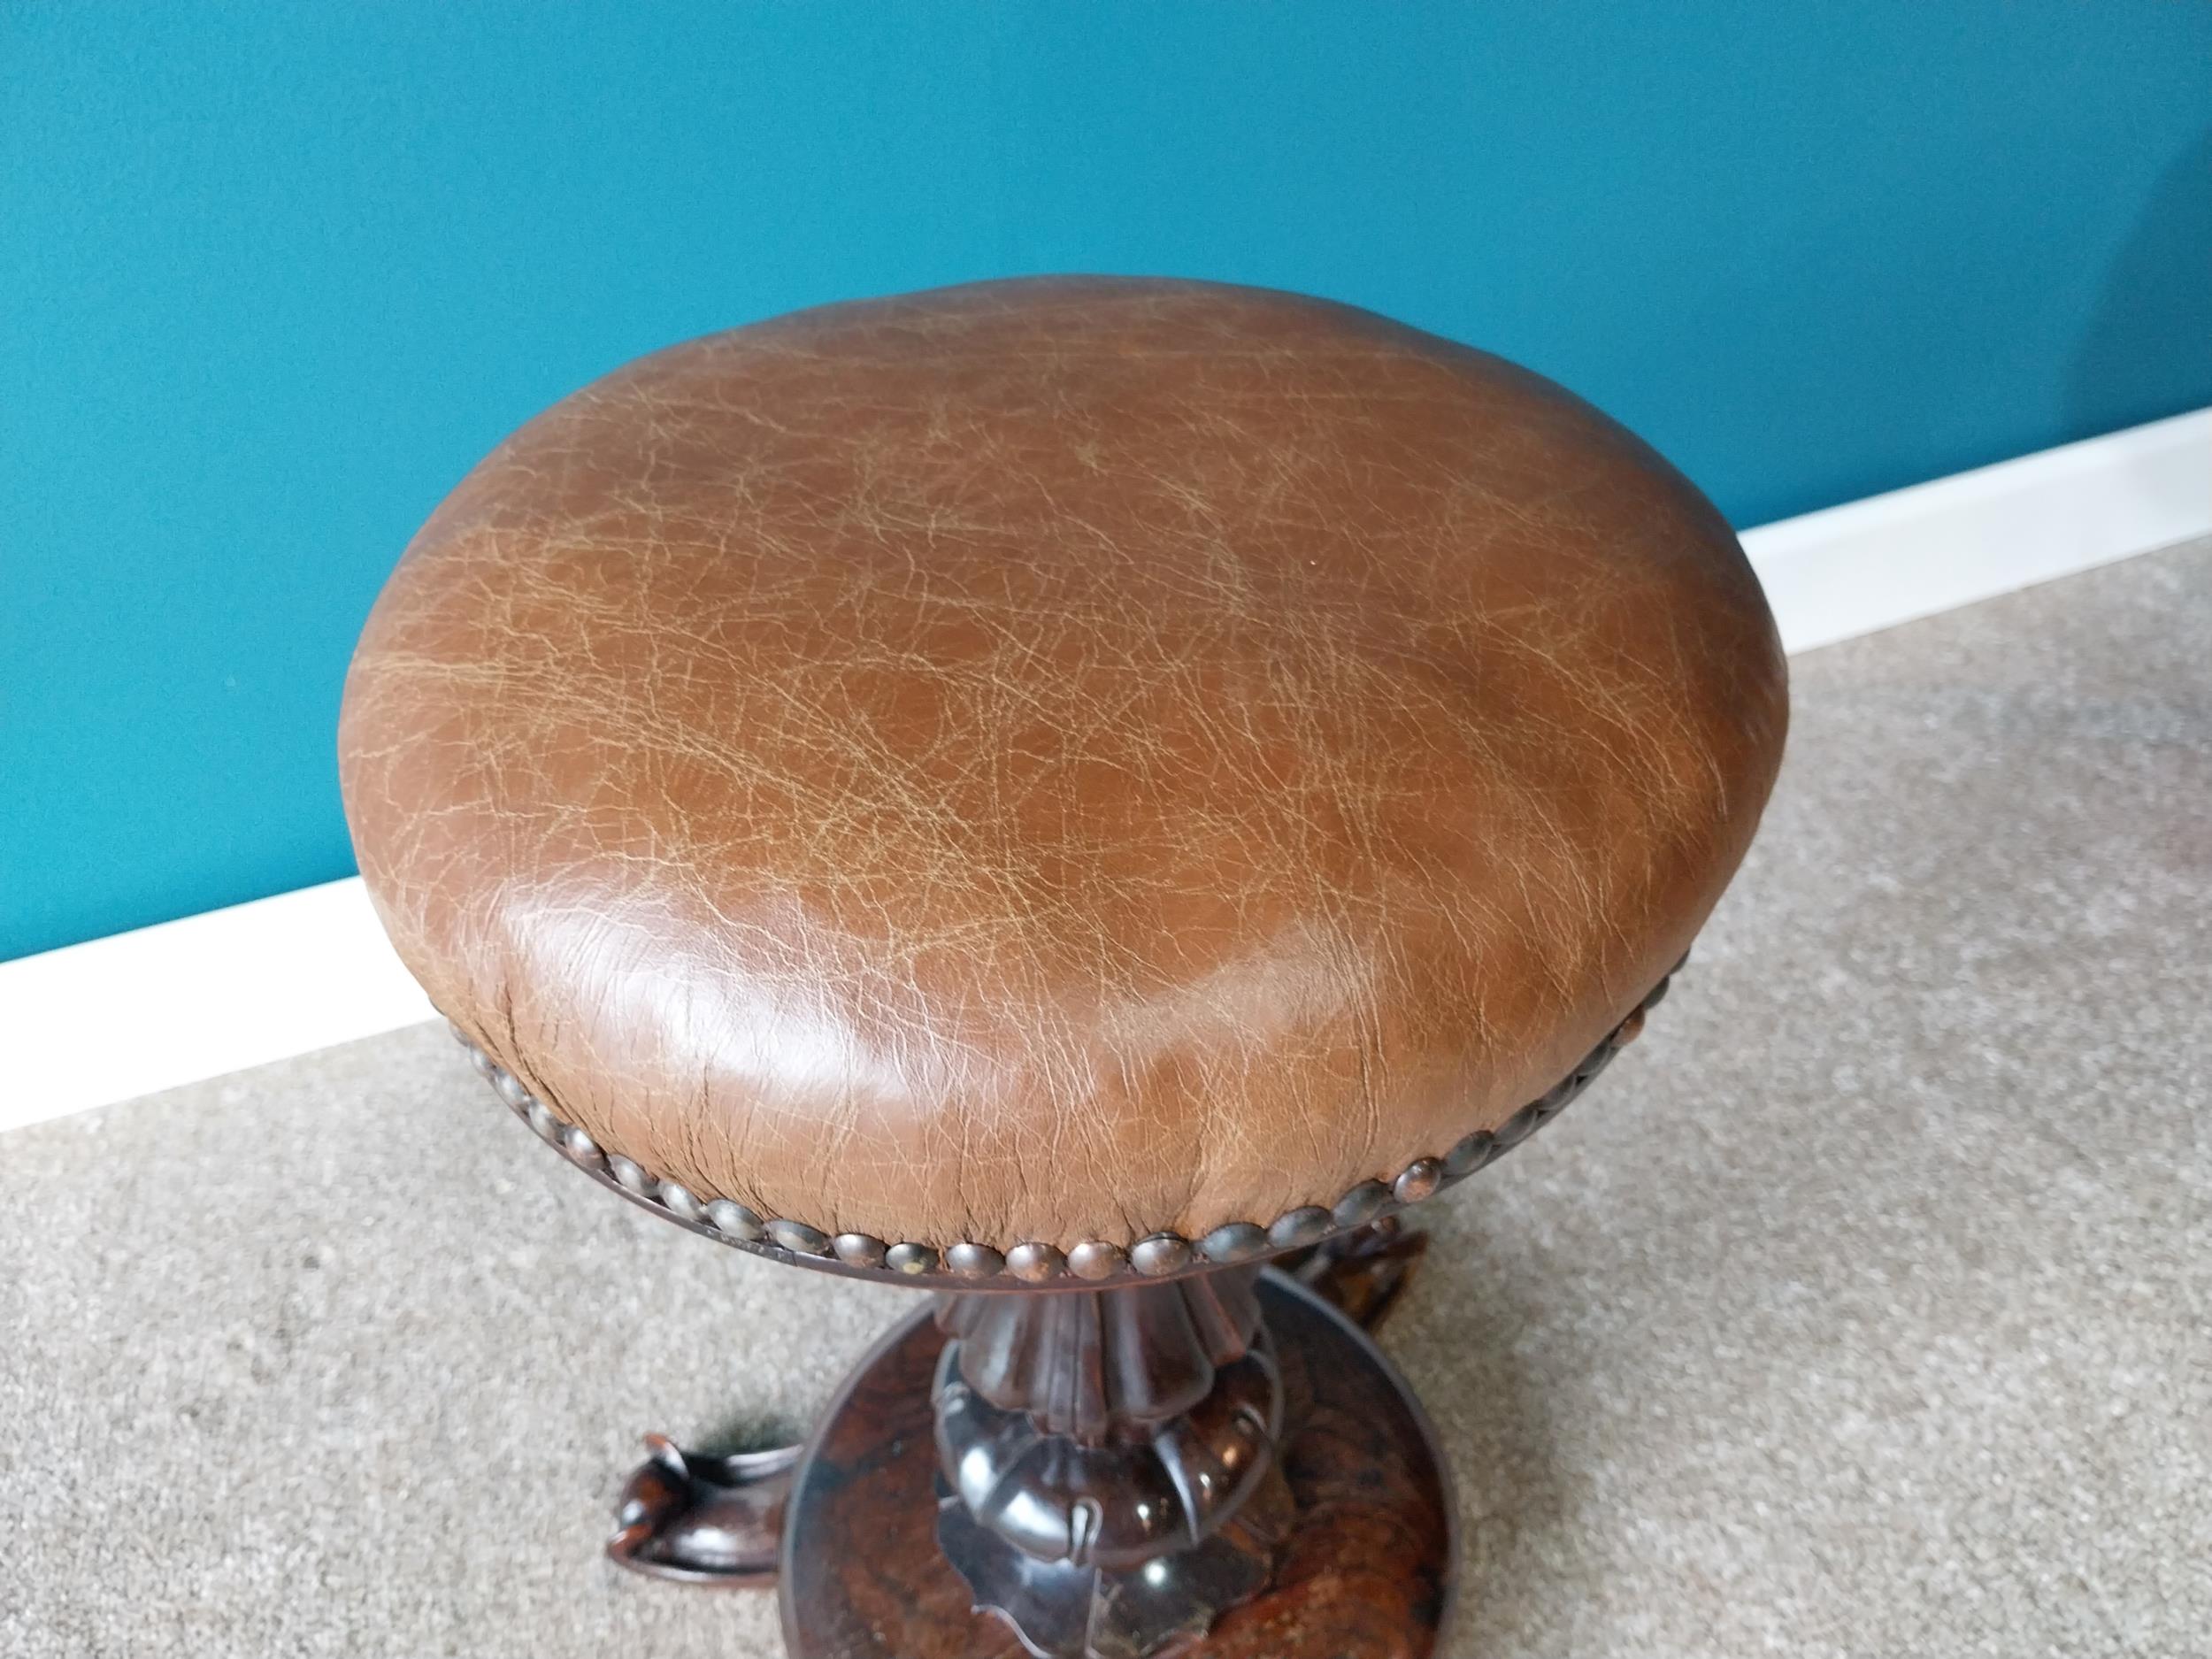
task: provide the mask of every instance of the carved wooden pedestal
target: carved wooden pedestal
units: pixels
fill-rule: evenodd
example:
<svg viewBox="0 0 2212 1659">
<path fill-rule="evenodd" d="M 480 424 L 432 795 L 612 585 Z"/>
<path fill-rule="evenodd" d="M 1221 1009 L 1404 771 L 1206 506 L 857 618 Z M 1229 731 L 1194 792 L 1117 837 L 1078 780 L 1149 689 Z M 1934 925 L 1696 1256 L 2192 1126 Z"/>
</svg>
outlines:
<svg viewBox="0 0 2212 1659">
<path fill-rule="evenodd" d="M 726 1455 L 688 1455 L 658 1435 L 624 1491 L 608 1553 L 634 1571 L 685 1582 L 780 1589 L 790 1659 L 1148 1658 L 1418 1659 L 1433 1652 L 1447 1609 L 1454 1550 L 1447 1478 L 1418 1405 L 1365 1333 L 1394 1306 L 1426 1241 L 1392 1217 L 1258 1266 L 1111 1288 L 948 1293 L 897 1327 L 852 1373 L 810 1444 Z"/>
<path fill-rule="evenodd" d="M 1123 1312 L 1074 1310 L 1101 1293 L 1014 1294 L 1001 1315 L 964 1308 L 967 1296 L 907 1320 L 857 1369 L 828 1413 L 795 1475 L 786 1509 L 781 1599 L 791 1659 L 972 1659 L 1032 1654 L 1131 1659 L 1148 1654 L 1247 1659 L 1418 1659 L 1433 1652 L 1447 1610 L 1453 1549 L 1451 1509 L 1443 1468 L 1417 1404 L 1367 1335 L 1328 1302 L 1280 1273 L 1245 1273 L 1120 1294 L 1201 1299 L 1226 1311 L 1224 1325 L 1202 1312 L 1191 1321 L 1202 1345 L 1233 1346 L 1240 1294 L 1254 1317 L 1241 1356 L 1218 1363 L 1197 1402 L 1169 1417 L 1086 1416 L 1082 1381 L 1034 1335 L 997 1345 L 994 1322 L 1018 1330 L 1020 1304 L 1065 1303 L 1043 1318 L 1102 1332 L 1118 1318 L 1172 1326 L 1165 1304 Z M 1010 1428 L 995 1402 L 978 1424 L 979 1376 L 1000 1394 L 1048 1401 L 1045 1419 Z M 1110 1344 L 1092 1346 L 1098 1403 L 1125 1398 L 1108 1381 Z M 1134 1398 L 1158 1408 L 1176 1398 L 1156 1377 L 1136 1380 Z M 1188 1357 L 1195 1349 L 1171 1334 L 1165 1350 Z M 987 1349 L 964 1365 L 960 1350 L 980 1340 Z M 1089 1425 L 1091 1438 L 1054 1430 Z"/>
<path fill-rule="evenodd" d="M 976 1294 L 945 1298 L 936 1319 L 946 1336 L 932 1387 L 939 1459 L 937 1541 L 980 1606 L 997 1613 L 1043 1659 L 1138 1659 L 1209 1628 L 1218 1614 L 1263 1586 L 1294 1516 L 1275 1452 L 1283 1421 L 1283 1387 L 1256 1292 L 1256 1266 L 1162 1284 L 1045 1295 Z"/>
</svg>

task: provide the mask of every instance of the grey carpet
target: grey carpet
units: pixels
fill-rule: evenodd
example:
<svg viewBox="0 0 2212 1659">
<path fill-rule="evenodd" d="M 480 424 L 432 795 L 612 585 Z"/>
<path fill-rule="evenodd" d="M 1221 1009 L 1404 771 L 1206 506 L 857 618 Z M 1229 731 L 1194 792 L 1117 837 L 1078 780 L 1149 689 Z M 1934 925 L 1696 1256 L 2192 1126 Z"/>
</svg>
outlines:
<svg viewBox="0 0 2212 1659">
<path fill-rule="evenodd" d="M 2141 559 L 1801 658 L 1791 758 L 1754 857 L 1646 1038 L 1563 1120 L 1428 1215 L 1435 1241 L 1425 1277 L 1386 1337 L 1451 1448 L 1464 1520 L 1458 1655 L 2194 1655 L 2212 1646 L 2212 546 Z M 802 1423 L 907 1295 L 755 1263 L 655 1223 L 564 1169 L 500 1109 L 442 1034 L 423 1028 L 0 1137 L 0 1653 L 10 1655 L 744 1655 L 778 1651 L 772 1603 L 634 1582 L 596 1558 L 595 1540 L 639 1432 Z"/>
</svg>

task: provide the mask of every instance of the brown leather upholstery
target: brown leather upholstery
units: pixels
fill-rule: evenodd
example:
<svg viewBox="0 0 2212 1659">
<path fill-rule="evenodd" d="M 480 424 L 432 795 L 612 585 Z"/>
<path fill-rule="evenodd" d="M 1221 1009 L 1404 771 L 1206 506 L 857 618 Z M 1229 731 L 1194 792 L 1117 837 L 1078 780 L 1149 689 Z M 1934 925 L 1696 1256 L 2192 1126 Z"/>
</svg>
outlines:
<svg viewBox="0 0 2212 1659">
<path fill-rule="evenodd" d="M 1062 278 L 989 284 L 810 311 L 676 347 L 628 365 L 533 420 L 472 473 L 416 538 L 371 618 L 349 680 L 342 733 L 344 798 L 365 876 L 396 946 L 441 1007 L 569 1123 L 695 1194 L 882 1239 L 1061 1245 L 1272 1219 L 1502 1121 L 1563 1075 L 1680 956 L 1746 849 L 1777 769 L 1786 724 L 1785 669 L 1768 611 L 1732 534 L 1697 491 L 1631 434 L 1548 382 L 1498 359 L 1359 311 L 1289 295 L 1177 282 Z"/>
</svg>

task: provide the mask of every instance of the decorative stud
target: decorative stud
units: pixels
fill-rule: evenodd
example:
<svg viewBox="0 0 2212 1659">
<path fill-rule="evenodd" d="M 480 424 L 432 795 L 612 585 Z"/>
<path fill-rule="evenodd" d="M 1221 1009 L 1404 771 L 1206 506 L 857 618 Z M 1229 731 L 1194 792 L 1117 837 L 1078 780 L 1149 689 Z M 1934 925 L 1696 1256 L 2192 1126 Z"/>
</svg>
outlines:
<svg viewBox="0 0 2212 1659">
<path fill-rule="evenodd" d="M 1395 1201 L 1402 1204 L 1412 1204 L 1433 1195 L 1444 1178 L 1444 1165 L 1439 1159 L 1425 1157 L 1413 1162 L 1396 1179 L 1392 1190 Z"/>
<path fill-rule="evenodd" d="M 1332 1211 L 1333 1218 L 1339 1227 L 1348 1228 L 1364 1225 L 1379 1217 L 1392 1202 L 1391 1190 L 1379 1180 L 1370 1180 L 1355 1187 L 1338 1201 Z"/>
<path fill-rule="evenodd" d="M 1233 1222 L 1219 1226 L 1206 1234 L 1198 1247 L 1207 1259 L 1218 1263 L 1230 1264 L 1248 1261 L 1265 1252 L 1269 1247 L 1269 1236 L 1265 1230 L 1250 1222 Z"/>
<path fill-rule="evenodd" d="M 1149 1277 L 1158 1277 L 1174 1272 L 1188 1265 L 1192 1258 L 1192 1249 L 1188 1241 L 1174 1233 L 1163 1232 L 1150 1235 L 1136 1243 L 1128 1253 L 1131 1263 L 1139 1273 Z"/>
<path fill-rule="evenodd" d="M 526 1110 L 525 1116 L 532 1130 L 549 1143 L 558 1144 L 564 1127 L 560 1122 L 542 1102 L 534 1100 Z"/>
<path fill-rule="evenodd" d="M 706 1205 L 706 1216 L 710 1225 L 726 1238 L 746 1243 L 757 1242 L 764 1235 L 764 1229 L 761 1218 L 748 1207 L 726 1199 L 718 1199 Z"/>
<path fill-rule="evenodd" d="M 1025 1242 L 1016 1246 L 1006 1254 L 1005 1270 L 1016 1278 L 1030 1283 L 1044 1282 L 1057 1277 L 1067 1270 L 1067 1259 L 1058 1248 L 1048 1243 Z"/>
<path fill-rule="evenodd" d="M 994 1248 L 971 1241 L 964 1241 L 954 1244 L 947 1254 L 947 1264 L 955 1274 L 964 1278 L 980 1278 L 991 1276 L 1002 1271 L 1006 1264 L 1004 1256 Z"/>
<path fill-rule="evenodd" d="M 865 1233 L 844 1233 L 837 1235 L 832 1241 L 832 1247 L 838 1260 L 850 1266 L 867 1268 L 881 1267 L 885 1263 L 888 1253 L 883 1241 Z"/>
<path fill-rule="evenodd" d="M 525 1110 L 534 1099 L 526 1086 L 515 1075 L 503 1070 L 496 1070 L 494 1078 L 494 1086 L 500 1096 L 511 1107 L 518 1110 Z"/>
<path fill-rule="evenodd" d="M 622 1155 L 613 1155 L 607 1159 L 607 1169 L 618 1183 L 629 1192 L 649 1198 L 653 1195 L 657 1183 L 633 1160 Z"/>
<path fill-rule="evenodd" d="M 795 1254 L 823 1256 L 830 1252 L 829 1237 L 818 1230 L 802 1223 L 787 1219 L 773 1219 L 765 1224 L 767 1234 L 775 1244 Z"/>
<path fill-rule="evenodd" d="M 479 1074 L 488 1080 L 494 1080 L 500 1072 L 500 1069 L 487 1052 L 472 1046 L 469 1049 L 470 1063 Z"/>
<path fill-rule="evenodd" d="M 1494 1138 L 1489 1131 L 1477 1131 L 1464 1137 L 1451 1148 L 1444 1160 L 1447 1179 L 1457 1180 L 1480 1169 L 1489 1162 L 1494 1154 Z"/>
<path fill-rule="evenodd" d="M 1494 1133 L 1494 1145 L 1501 1150 L 1509 1149 L 1517 1145 L 1536 1128 L 1543 1111 L 1544 1102 L 1540 1101 L 1523 1107 Z"/>
<path fill-rule="evenodd" d="M 890 1248 L 887 1254 L 886 1262 L 892 1270 L 909 1276 L 932 1272 L 939 1263 L 938 1253 L 930 1246 L 911 1242 L 902 1242 Z"/>
<path fill-rule="evenodd" d="M 659 1187 L 659 1201 L 673 1216 L 685 1222 L 696 1224 L 702 1220 L 704 1211 L 698 1200 L 685 1187 L 672 1181 L 663 1181 Z"/>
<path fill-rule="evenodd" d="M 571 1126 L 565 1130 L 561 1137 L 562 1149 L 572 1161 L 587 1169 L 598 1169 L 603 1167 L 603 1156 L 591 1137 L 581 1127 Z"/>
<path fill-rule="evenodd" d="M 1128 1257 L 1118 1245 L 1099 1240 L 1087 1240 L 1077 1245 L 1069 1256 L 1071 1270 L 1078 1277 L 1089 1281 L 1114 1278 L 1128 1269 Z"/>
<path fill-rule="evenodd" d="M 1330 1210 L 1319 1206 L 1306 1206 L 1290 1211 L 1277 1218 L 1268 1230 L 1268 1242 L 1279 1250 L 1310 1247 L 1334 1230 L 1335 1224 Z"/>
</svg>

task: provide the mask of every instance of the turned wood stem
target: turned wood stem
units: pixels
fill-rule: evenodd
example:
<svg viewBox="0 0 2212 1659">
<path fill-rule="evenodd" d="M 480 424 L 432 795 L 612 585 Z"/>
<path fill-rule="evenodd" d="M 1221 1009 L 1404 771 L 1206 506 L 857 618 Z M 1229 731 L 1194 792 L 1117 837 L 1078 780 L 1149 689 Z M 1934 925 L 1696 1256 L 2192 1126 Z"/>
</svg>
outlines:
<svg viewBox="0 0 2212 1659">
<path fill-rule="evenodd" d="M 1281 1417 L 1281 1386 L 1256 1294 L 1257 1268 L 1241 1268 L 1151 1286 L 1018 1294 L 957 1294 L 942 1298 L 936 1317 L 951 1340 L 940 1363 L 935 1394 L 937 1437 L 943 1478 L 979 1525 L 1037 1560 L 1124 1571 L 1204 1542 L 1233 1517 L 1269 1470 Z"/>
<path fill-rule="evenodd" d="M 1189 1413 L 1213 1389 L 1217 1371 L 1246 1356 L 1262 1328 L 1255 1287 L 1258 1269 L 1244 1268 L 1159 1285 L 1032 1294 L 955 1294 L 940 1297 L 938 1324 L 958 1344 L 959 1373 L 968 1386 L 1001 1410 L 1026 1412 L 1041 1432 L 1071 1438 L 1089 1447 L 1147 1436 L 1154 1426 Z"/>
</svg>

